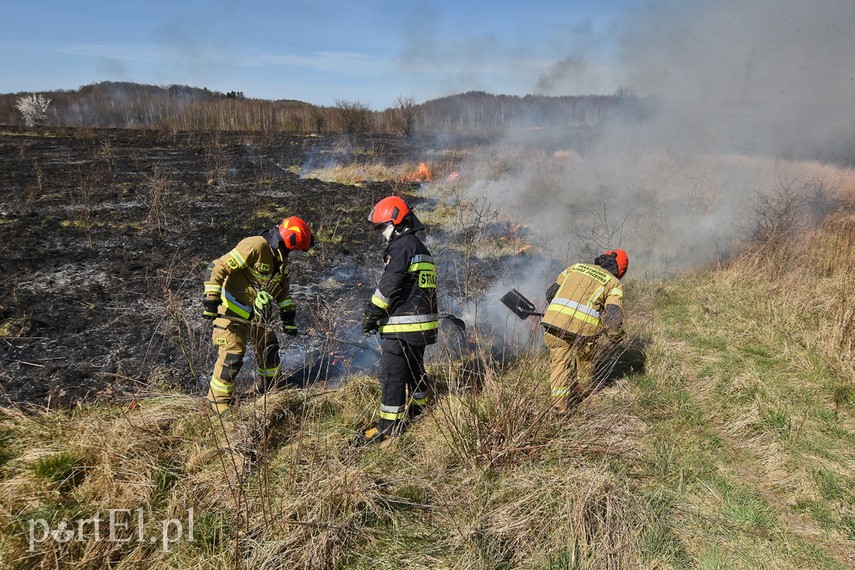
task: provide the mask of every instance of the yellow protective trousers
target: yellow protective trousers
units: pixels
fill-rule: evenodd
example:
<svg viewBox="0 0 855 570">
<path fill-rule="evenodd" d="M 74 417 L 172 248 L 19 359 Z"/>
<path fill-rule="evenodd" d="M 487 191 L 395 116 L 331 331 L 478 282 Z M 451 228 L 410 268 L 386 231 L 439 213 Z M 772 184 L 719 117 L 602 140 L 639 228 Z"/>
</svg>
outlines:
<svg viewBox="0 0 855 570">
<path fill-rule="evenodd" d="M 256 355 L 258 376 L 264 387 L 274 386 L 278 381 L 281 371 L 278 340 L 272 327 L 253 323 L 235 322 L 222 317 L 214 319 L 212 337 L 213 343 L 218 349 L 218 355 L 210 382 L 209 399 L 213 402 L 231 403 L 235 380 L 242 366 L 248 339 Z"/>
<path fill-rule="evenodd" d="M 595 356 L 595 337 L 582 337 L 568 336 L 563 338 L 545 331 L 544 336 L 544 342 L 550 352 L 550 383 L 553 405 L 558 412 L 566 412 L 574 405 L 582 400 L 592 389 L 596 363 Z"/>
</svg>

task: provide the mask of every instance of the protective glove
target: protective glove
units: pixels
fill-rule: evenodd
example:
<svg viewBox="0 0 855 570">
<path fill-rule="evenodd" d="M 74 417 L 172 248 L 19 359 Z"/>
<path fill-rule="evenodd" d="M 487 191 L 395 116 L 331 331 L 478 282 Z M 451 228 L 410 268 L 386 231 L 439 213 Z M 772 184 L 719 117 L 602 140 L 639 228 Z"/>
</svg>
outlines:
<svg viewBox="0 0 855 570">
<path fill-rule="evenodd" d="M 364 316 L 361 329 L 364 336 L 371 336 L 376 333 L 379 329 L 379 324 L 377 318 L 367 313 Z"/>
<path fill-rule="evenodd" d="M 203 312 L 202 317 L 208 320 L 214 320 L 218 315 L 218 310 L 220 303 L 220 298 L 203 298 L 202 301 L 203 308 Z"/>
<path fill-rule="evenodd" d="M 292 310 L 286 311 L 280 311 L 280 316 L 282 323 L 283 331 L 285 335 L 292 336 L 298 336 L 298 331 L 297 327 L 295 323 L 296 311 Z"/>
<path fill-rule="evenodd" d="M 259 291 L 256 295 L 254 302 L 254 309 L 257 316 L 263 321 L 268 321 L 273 314 L 273 310 L 275 306 L 275 301 L 272 295 L 265 291 Z"/>
</svg>

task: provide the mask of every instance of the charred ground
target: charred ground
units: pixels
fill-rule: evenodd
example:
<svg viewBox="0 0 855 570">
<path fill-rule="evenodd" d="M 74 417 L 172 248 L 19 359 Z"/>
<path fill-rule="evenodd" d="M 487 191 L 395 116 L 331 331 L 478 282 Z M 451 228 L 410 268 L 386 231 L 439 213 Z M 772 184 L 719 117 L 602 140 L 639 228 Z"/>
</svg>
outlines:
<svg viewBox="0 0 855 570">
<path fill-rule="evenodd" d="M 95 399 L 128 397 L 162 384 L 193 391 L 203 380 L 210 362 L 209 329 L 198 315 L 204 267 L 244 237 L 258 233 L 286 215 L 298 214 L 309 221 L 318 237 L 315 250 L 293 261 L 293 295 L 301 307 L 297 323 L 306 330 L 346 338 L 354 335 L 360 310 L 380 268 L 379 243 L 365 230 L 364 217 L 374 201 L 392 192 L 411 196 L 419 185 L 377 181 L 353 186 L 300 177 L 298 169 L 309 161 L 399 161 L 418 159 L 418 147 L 394 137 L 355 141 L 349 138 L 295 137 L 230 133 L 170 133 L 136 130 L 69 130 L 37 135 L 8 131 L 0 134 L 0 240 L 0 382 L 6 402 L 64 406 Z M 318 367 L 317 354 L 334 354 L 326 366 L 340 366 L 343 359 L 331 348 L 305 336 L 297 341 L 308 367 Z M 316 370 L 295 371 L 295 379 L 303 381 Z"/>
</svg>

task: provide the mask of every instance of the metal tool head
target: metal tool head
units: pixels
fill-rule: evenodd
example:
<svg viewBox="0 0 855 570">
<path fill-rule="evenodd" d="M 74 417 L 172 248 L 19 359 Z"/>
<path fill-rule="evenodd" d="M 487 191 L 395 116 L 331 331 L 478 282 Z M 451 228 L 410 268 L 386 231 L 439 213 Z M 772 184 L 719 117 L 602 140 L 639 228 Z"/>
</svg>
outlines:
<svg viewBox="0 0 855 570">
<path fill-rule="evenodd" d="M 540 316 L 543 314 L 536 311 L 536 306 L 519 292 L 513 288 L 501 297 L 500 301 L 516 315 L 522 319 L 528 318 L 530 316 Z"/>
</svg>

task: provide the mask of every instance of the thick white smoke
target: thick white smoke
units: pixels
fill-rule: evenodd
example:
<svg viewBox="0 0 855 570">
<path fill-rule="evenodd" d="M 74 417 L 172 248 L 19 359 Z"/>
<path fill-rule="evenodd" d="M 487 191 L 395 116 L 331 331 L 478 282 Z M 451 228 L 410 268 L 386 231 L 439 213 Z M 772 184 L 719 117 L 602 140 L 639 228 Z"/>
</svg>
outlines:
<svg viewBox="0 0 855 570">
<path fill-rule="evenodd" d="M 597 142 L 592 149 L 542 152 L 535 145 L 525 146 L 526 130 L 508 133 L 508 139 L 474 157 L 468 168 L 468 197 L 488 200 L 496 208 L 531 228 L 543 250 L 568 262 L 605 248 L 622 247 L 630 252 L 632 275 L 667 274 L 691 266 L 713 262 L 733 251 L 750 232 L 757 196 L 785 188 L 813 188 L 819 183 L 832 192 L 835 169 L 795 163 L 795 159 L 855 157 L 855 97 L 855 2 L 830 0 L 807 3 L 795 1 L 738 2 L 729 0 L 715 3 L 654 2 L 629 15 L 618 27 L 626 82 L 638 95 L 642 112 L 617 112 L 599 126 Z M 500 177 L 489 171 L 501 159 L 513 165 Z"/>
<path fill-rule="evenodd" d="M 830 146 L 853 140 L 851 134 L 855 121 L 855 109 L 852 104 L 855 87 L 855 60 L 851 56 L 855 47 L 855 3 L 845 0 L 803 2 L 796 0 L 770 0 L 746 3 L 729 0 L 712 3 L 653 2 L 622 24 L 621 33 L 627 81 L 641 93 L 659 96 L 671 102 L 669 134 L 677 135 L 673 142 L 701 149 L 740 148 L 777 155 L 834 155 Z"/>
<path fill-rule="evenodd" d="M 631 261 L 627 278 L 664 276 L 726 258 L 750 238 L 760 195 L 770 196 L 782 190 L 835 192 L 838 184 L 849 182 L 850 173 L 824 161 L 854 161 L 855 153 L 855 3 L 848 0 L 739 2 L 729 0 L 711 3 L 656 1 L 629 15 L 617 28 L 623 53 L 624 82 L 639 98 L 597 126 L 594 145 L 543 148 L 531 136 L 551 126 L 533 120 L 490 148 L 477 150 L 460 171 L 466 198 L 485 201 L 508 218 L 526 225 L 533 247 L 530 266 L 518 265 L 486 295 L 478 316 L 501 329 L 526 327 L 497 302 L 502 293 L 514 286 L 542 306 L 543 292 L 562 267 L 577 261 L 591 261 L 595 254 L 616 246 L 627 250 Z M 571 54 L 557 54 L 554 72 L 582 72 L 586 65 Z"/>
</svg>

